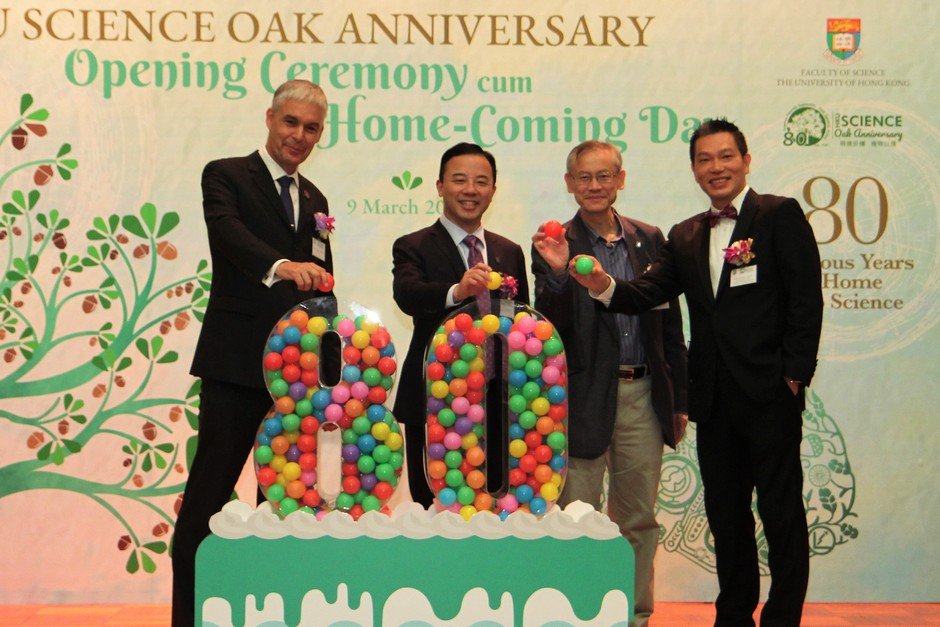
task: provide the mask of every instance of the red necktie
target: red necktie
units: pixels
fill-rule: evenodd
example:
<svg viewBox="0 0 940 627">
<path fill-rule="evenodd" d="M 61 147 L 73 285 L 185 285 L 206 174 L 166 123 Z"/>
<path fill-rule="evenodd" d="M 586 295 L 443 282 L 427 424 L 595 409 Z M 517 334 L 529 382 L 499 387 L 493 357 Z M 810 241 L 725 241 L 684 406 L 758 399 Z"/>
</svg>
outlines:
<svg viewBox="0 0 940 627">
<path fill-rule="evenodd" d="M 717 211 L 710 211 L 708 217 L 710 227 L 714 227 L 723 218 L 728 218 L 732 220 L 736 220 L 738 213 L 736 209 L 731 205 L 729 205 L 716 212 Z"/>
<path fill-rule="evenodd" d="M 482 253 L 478 247 L 479 239 L 473 235 L 467 235 L 462 242 L 467 245 L 469 249 L 467 258 L 468 268 L 472 268 L 479 263 L 484 263 Z M 490 313 L 490 294 L 488 290 L 484 289 L 476 296 L 476 300 L 481 316 Z"/>
</svg>

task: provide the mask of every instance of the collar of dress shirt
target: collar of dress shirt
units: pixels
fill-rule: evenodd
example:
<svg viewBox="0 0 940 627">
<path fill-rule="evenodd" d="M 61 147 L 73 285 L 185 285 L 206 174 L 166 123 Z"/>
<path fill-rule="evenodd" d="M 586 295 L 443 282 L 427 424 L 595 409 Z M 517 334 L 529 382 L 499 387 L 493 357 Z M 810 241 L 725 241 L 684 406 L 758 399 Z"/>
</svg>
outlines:
<svg viewBox="0 0 940 627">
<path fill-rule="evenodd" d="M 298 173 L 288 174 L 270 155 L 267 151 L 265 146 L 262 146 L 259 152 L 262 160 L 268 169 L 275 183 L 276 188 L 280 193 L 280 185 L 277 183 L 278 179 L 284 176 L 288 176 L 293 179 L 295 187 L 299 188 Z"/>
<path fill-rule="evenodd" d="M 749 185 L 745 185 L 741 192 L 734 198 L 731 204 L 737 211 L 739 215 L 741 211 L 743 202 L 747 194 L 750 189 Z M 711 206 L 709 210 L 716 213 L 723 209 Z"/>
<path fill-rule="evenodd" d="M 487 259 L 486 250 L 486 244 L 484 236 L 484 230 L 482 226 L 470 234 L 462 228 L 451 221 L 446 216 L 441 215 L 439 220 L 453 240 L 456 245 L 463 245 L 463 239 L 468 235 L 474 235 L 480 242 L 484 259 Z"/>
</svg>

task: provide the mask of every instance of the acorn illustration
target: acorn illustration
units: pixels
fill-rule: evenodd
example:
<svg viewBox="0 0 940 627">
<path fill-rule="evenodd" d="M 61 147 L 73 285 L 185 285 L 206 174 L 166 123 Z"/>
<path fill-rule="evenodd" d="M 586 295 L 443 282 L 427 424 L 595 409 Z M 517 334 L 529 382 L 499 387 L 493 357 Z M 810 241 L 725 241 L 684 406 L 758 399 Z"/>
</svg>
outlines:
<svg viewBox="0 0 940 627">
<path fill-rule="evenodd" d="M 181 312 L 176 315 L 174 322 L 174 325 L 177 330 L 182 330 L 186 328 L 189 324 L 190 318 L 187 312 Z"/>
<path fill-rule="evenodd" d="M 96 309 L 98 302 L 96 295 L 90 294 L 83 299 L 82 306 L 83 311 L 87 314 L 91 313 Z"/>
<path fill-rule="evenodd" d="M 68 433 L 70 425 L 67 419 L 63 419 L 58 422 L 57 427 L 58 431 L 61 435 L 65 435 Z"/>
<path fill-rule="evenodd" d="M 35 431 L 29 435 L 27 439 L 27 447 L 30 449 L 35 449 L 42 445 L 45 439 L 44 433 L 40 431 Z"/>
<path fill-rule="evenodd" d="M 169 525 L 165 522 L 160 522 L 154 526 L 152 532 L 155 537 L 161 537 L 165 535 L 169 532 Z"/>
<path fill-rule="evenodd" d="M 47 164 L 43 164 L 38 167 L 35 172 L 33 178 L 34 182 L 38 187 L 46 184 L 54 177 L 54 172 L 53 167 Z"/>
<path fill-rule="evenodd" d="M 20 126 L 11 133 L 11 143 L 16 150 L 22 150 L 28 145 L 28 132 Z"/>
<path fill-rule="evenodd" d="M 140 244 L 134 248 L 133 255 L 135 258 L 139 259 L 143 258 L 149 254 L 149 246 L 146 244 Z"/>
<path fill-rule="evenodd" d="M 52 239 L 53 243 L 57 248 L 61 249 L 65 249 L 67 245 L 67 240 L 65 235 L 61 232 L 55 232 Z"/>
<path fill-rule="evenodd" d="M 131 539 L 129 535 L 122 535 L 119 539 L 117 546 L 120 551 L 124 551 L 129 547 L 131 543 Z"/>
<path fill-rule="evenodd" d="M 169 414 L 169 418 L 171 422 L 178 422 L 182 416 L 183 411 L 181 407 L 177 406 L 173 406 L 170 410 Z"/>
<path fill-rule="evenodd" d="M 177 258 L 178 254 L 176 247 L 172 243 L 165 241 L 157 242 L 157 251 L 158 255 L 167 260 L 173 260 Z"/>
<path fill-rule="evenodd" d="M 150 420 L 144 423 L 142 428 L 142 432 L 144 436 L 148 441 L 152 441 L 156 438 L 157 434 L 157 430 L 155 425 Z"/>
</svg>

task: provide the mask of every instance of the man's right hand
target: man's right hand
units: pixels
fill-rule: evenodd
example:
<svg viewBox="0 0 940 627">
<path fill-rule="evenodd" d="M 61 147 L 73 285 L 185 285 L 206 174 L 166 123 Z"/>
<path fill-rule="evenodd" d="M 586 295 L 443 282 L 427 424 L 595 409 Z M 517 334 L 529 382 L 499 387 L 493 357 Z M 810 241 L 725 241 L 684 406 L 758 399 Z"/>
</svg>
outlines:
<svg viewBox="0 0 940 627">
<path fill-rule="evenodd" d="M 569 247 L 564 229 L 559 239 L 555 239 L 547 236 L 544 232 L 542 226 L 539 229 L 532 237 L 534 247 L 539 254 L 549 266 L 556 272 L 563 272 L 567 267 L 569 260 Z"/>
<path fill-rule="evenodd" d="M 320 284 L 326 280 L 326 276 L 329 274 L 323 267 L 311 262 L 302 262 L 286 261 L 277 266 L 275 271 L 275 275 L 282 280 L 294 282 L 300 290 L 309 291 L 318 288 Z"/>
<path fill-rule="evenodd" d="M 465 272 L 453 293 L 454 301 L 458 303 L 467 298 L 478 295 L 484 290 L 486 290 L 490 277 L 491 267 L 483 263 L 478 263 L 474 267 L 470 268 Z"/>
</svg>

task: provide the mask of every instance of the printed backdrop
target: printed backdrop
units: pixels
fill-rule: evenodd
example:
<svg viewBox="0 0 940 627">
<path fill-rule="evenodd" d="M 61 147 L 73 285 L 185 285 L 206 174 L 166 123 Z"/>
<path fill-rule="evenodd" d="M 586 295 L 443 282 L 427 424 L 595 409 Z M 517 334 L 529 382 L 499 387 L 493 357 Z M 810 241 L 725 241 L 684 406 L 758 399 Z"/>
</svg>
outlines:
<svg viewBox="0 0 940 627">
<path fill-rule="evenodd" d="M 688 137 L 705 117 L 726 116 L 740 125 L 751 142 L 753 188 L 799 198 L 815 230 L 822 256 L 826 310 L 819 369 L 804 420 L 805 493 L 813 550 L 811 601 L 938 601 L 937 543 L 930 525 L 940 514 L 935 482 L 939 439 L 930 419 L 938 400 L 938 218 L 940 155 L 935 37 L 940 5 L 931 1 L 790 2 L 785 6 L 735 1 L 482 3 L 388 2 L 170 2 L 159 0 L 0 3 L 0 443 L 1 603 L 169 602 L 171 569 L 167 549 L 193 443 L 197 389 L 187 371 L 211 279 L 199 186 L 201 167 L 210 159 L 250 153 L 265 142 L 264 114 L 275 86 L 291 77 L 321 83 L 330 101 L 326 133 L 302 171 L 325 192 L 338 225 L 333 237 L 340 308 L 358 303 L 378 311 L 402 350 L 411 326 L 391 300 L 390 248 L 394 238 L 433 222 L 442 210 L 434 185 L 440 153 L 457 141 L 476 141 L 496 154 L 499 189 L 484 224 L 524 245 L 542 221 L 569 218 L 576 209 L 562 179 L 567 151 L 585 138 L 607 139 L 623 149 L 627 179 L 617 209 L 664 228 L 707 206 L 689 171 Z M 714 594 L 713 557 L 702 510 L 692 434 L 663 465 L 656 594 L 663 600 L 710 600 Z"/>
</svg>

